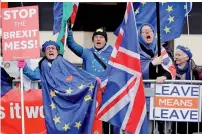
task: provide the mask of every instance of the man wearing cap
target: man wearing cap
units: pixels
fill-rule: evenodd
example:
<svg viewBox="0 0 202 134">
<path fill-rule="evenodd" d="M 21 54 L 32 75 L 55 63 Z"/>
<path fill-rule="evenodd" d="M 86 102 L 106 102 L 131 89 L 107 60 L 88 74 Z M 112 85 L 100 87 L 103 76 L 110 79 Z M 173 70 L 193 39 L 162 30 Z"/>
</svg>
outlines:
<svg viewBox="0 0 202 134">
<path fill-rule="evenodd" d="M 97 29 L 93 34 L 92 39 L 93 44 L 94 42 L 94 46 L 91 48 L 90 49 L 84 48 L 80 45 L 75 42 L 73 38 L 73 34 L 71 30 L 69 32 L 68 30 L 67 45 L 71 51 L 73 51 L 75 54 L 83 59 L 83 64 L 82 68 L 88 72 L 96 76 L 96 77 L 103 78 L 104 76 L 104 72 L 108 64 L 107 64 L 110 57 L 113 49 L 111 45 L 106 44 L 108 39 L 107 34 L 105 28 L 102 27 L 102 28 Z"/>
<path fill-rule="evenodd" d="M 57 57 L 59 53 L 60 47 L 56 42 L 52 41 L 46 41 L 42 46 L 42 52 L 46 53 L 45 54 L 45 56 L 42 60 L 46 58 L 51 62 Z M 42 62 L 39 62 L 39 67 L 36 67 L 36 69 L 34 71 L 28 67 L 25 61 L 23 60 L 18 60 L 18 66 L 19 68 L 23 68 L 23 74 L 27 76 L 29 79 L 34 80 L 40 80 L 40 63 Z"/>
</svg>

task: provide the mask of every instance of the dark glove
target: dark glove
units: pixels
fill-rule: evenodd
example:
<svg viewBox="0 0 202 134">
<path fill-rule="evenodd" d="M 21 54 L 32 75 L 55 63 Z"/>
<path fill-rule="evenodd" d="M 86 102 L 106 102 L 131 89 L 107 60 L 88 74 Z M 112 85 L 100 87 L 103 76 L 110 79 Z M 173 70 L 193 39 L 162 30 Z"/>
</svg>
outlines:
<svg viewBox="0 0 202 134">
<path fill-rule="evenodd" d="M 12 77 L 7 77 L 7 82 L 12 83 L 12 81 L 16 78 Z"/>
</svg>

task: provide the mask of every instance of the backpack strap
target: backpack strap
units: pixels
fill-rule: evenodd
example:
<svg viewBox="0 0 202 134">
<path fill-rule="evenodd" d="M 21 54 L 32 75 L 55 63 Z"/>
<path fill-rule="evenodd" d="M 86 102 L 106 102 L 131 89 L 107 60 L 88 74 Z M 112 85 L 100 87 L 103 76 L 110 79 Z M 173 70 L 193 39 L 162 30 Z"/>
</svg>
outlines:
<svg viewBox="0 0 202 134">
<path fill-rule="evenodd" d="M 107 67 L 103 61 L 93 52 L 93 54 L 95 58 L 104 69 L 106 70 Z"/>
</svg>

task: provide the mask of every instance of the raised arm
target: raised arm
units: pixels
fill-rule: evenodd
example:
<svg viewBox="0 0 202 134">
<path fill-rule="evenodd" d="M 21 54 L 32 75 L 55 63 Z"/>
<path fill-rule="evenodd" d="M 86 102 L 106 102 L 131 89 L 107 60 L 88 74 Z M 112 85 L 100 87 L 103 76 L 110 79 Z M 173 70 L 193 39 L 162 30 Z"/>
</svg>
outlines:
<svg viewBox="0 0 202 134">
<path fill-rule="evenodd" d="M 72 51 L 78 56 L 81 57 L 83 53 L 84 49 L 82 46 L 75 42 L 73 37 L 73 33 L 70 29 L 70 31 L 68 31 L 67 44 L 68 48 Z"/>
</svg>

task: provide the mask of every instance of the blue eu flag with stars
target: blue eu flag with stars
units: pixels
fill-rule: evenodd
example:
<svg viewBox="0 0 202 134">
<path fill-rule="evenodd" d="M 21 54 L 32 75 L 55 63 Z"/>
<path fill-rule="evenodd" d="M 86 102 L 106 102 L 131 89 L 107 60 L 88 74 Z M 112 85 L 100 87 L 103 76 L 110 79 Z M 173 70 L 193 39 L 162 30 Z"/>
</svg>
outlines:
<svg viewBox="0 0 202 134">
<path fill-rule="evenodd" d="M 44 106 L 45 118 L 46 126 L 48 134 L 87 134 L 91 133 L 93 124 L 96 104 L 97 84 L 95 77 L 80 69 L 75 66 L 69 62 L 59 55 L 56 59 L 52 61 L 52 63 L 45 59 L 41 65 L 41 79 L 42 85 Z"/>
<path fill-rule="evenodd" d="M 190 2 L 161 2 L 159 3 L 160 11 L 160 34 L 161 42 L 164 42 L 172 40 L 179 37 L 181 34 L 184 24 L 186 16 L 191 10 L 192 6 L 192 3 Z M 156 3 L 154 2 L 144 2 L 136 3 L 136 2 L 132 4 L 134 7 L 137 27 L 139 30 L 139 27 L 143 24 L 147 23 L 151 24 L 156 30 L 157 25 L 156 18 Z M 115 32 L 116 36 L 118 32 L 119 27 Z"/>
</svg>

